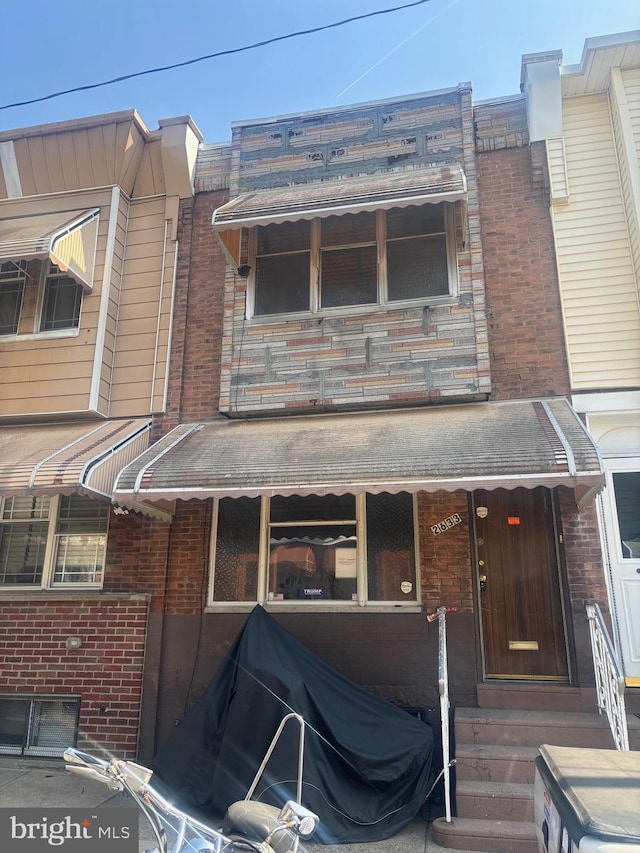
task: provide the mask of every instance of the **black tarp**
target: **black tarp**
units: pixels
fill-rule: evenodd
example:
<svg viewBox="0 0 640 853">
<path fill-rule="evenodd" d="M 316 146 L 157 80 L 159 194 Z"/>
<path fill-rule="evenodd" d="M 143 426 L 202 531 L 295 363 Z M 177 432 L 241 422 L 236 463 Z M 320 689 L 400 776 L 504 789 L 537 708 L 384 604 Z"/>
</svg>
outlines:
<svg viewBox="0 0 640 853">
<path fill-rule="evenodd" d="M 430 788 L 433 742 L 431 726 L 350 682 L 298 642 L 261 607 L 256 605 L 203 696 L 157 754 L 152 767 L 159 778 L 180 800 L 182 806 L 210 819 L 221 817 L 230 803 L 244 798 L 284 716 L 293 711 L 306 720 L 303 804 L 318 814 L 321 822 L 313 840 L 325 843 L 377 841 L 393 836 L 418 814 Z M 278 806 L 296 795 L 299 726 L 289 721 L 252 798 Z"/>
</svg>

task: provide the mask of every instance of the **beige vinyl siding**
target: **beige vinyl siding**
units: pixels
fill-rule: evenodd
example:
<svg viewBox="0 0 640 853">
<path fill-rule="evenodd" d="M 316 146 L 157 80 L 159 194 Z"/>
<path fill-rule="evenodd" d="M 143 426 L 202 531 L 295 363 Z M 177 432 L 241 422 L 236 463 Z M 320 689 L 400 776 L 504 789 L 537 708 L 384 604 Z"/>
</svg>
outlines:
<svg viewBox="0 0 640 853">
<path fill-rule="evenodd" d="M 130 195 L 133 190 L 133 184 L 140 159 L 146 146 L 143 136 L 133 121 L 129 118 L 122 121 L 86 128 L 80 128 L 49 133 L 42 136 L 30 135 L 15 140 L 15 148 L 24 196 L 78 190 L 88 187 L 100 187 L 118 184 Z"/>
<path fill-rule="evenodd" d="M 115 350 L 122 282 L 125 246 L 128 224 L 130 201 L 122 192 L 118 199 L 118 205 L 111 259 L 110 279 L 108 283 L 108 300 L 104 328 L 102 351 L 98 356 L 100 360 L 98 383 L 98 398 L 97 409 L 100 413 L 105 415 L 109 413 L 113 375 L 114 354 Z"/>
<path fill-rule="evenodd" d="M 107 190 L 39 198 L 36 207 L 33 200 L 22 199 L 0 202 L 0 216 L 18 216 L 66 210 L 100 208 L 94 291 L 83 295 L 78 333 L 57 336 L 49 334 L 29 335 L 23 340 L 0 341 L 0 356 L 2 367 L 0 378 L 0 416 L 12 416 L 86 411 L 89 403 L 102 286 L 111 192 Z"/>
<path fill-rule="evenodd" d="M 627 117 L 631 130 L 632 139 L 629 152 L 627 148 L 627 158 L 620 152 L 623 194 L 629 223 L 629 234 L 636 278 L 638 296 L 640 300 L 640 199 L 638 195 L 640 186 L 640 68 L 621 73 L 626 103 Z M 616 120 L 621 120 L 617 109 L 615 114 Z M 632 169 L 635 173 L 635 184 L 631 175 Z"/>
<path fill-rule="evenodd" d="M 153 199 L 134 201 L 131 205 L 128 226 L 114 363 L 113 383 L 111 393 L 110 415 L 114 417 L 162 410 L 165 378 L 167 367 L 175 243 L 167 241 L 167 251 L 163 253 L 165 245 L 165 197 L 158 197 Z"/>
<path fill-rule="evenodd" d="M 563 104 L 563 115 L 569 203 L 555 205 L 552 209 L 562 301 L 572 386 L 575 390 L 630 387 L 640 384 L 640 315 L 615 143 L 607 95 L 595 95 L 566 99 Z"/>
<path fill-rule="evenodd" d="M 165 193 L 164 169 L 161 151 L 161 143 L 159 139 L 151 141 L 146 145 L 140 161 L 133 192 L 134 197 L 143 197 Z"/>
<path fill-rule="evenodd" d="M 551 202 L 566 202 L 569 194 L 569 189 L 566 171 L 566 160 L 564 146 L 564 140 L 560 138 L 547 139 L 547 149 L 549 161 L 549 170 L 551 182 Z"/>
</svg>

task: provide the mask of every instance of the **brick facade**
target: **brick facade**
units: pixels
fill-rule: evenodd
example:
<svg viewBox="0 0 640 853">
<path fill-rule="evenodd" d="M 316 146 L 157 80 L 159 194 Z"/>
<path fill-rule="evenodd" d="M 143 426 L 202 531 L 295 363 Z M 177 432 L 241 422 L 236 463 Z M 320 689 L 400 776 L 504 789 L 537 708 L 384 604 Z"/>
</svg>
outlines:
<svg viewBox="0 0 640 853">
<path fill-rule="evenodd" d="M 78 728 L 80 748 L 105 750 L 122 757 L 135 758 L 137 751 L 148 602 L 146 596 L 120 596 L 106 594 L 94 597 L 60 594 L 55 600 L 0 602 L 0 634 L 3 653 L 0 663 L 0 689 L 5 696 L 76 696 L 81 698 Z M 80 637 L 83 645 L 77 650 L 67 650 L 65 643 L 68 636 Z"/>
<path fill-rule="evenodd" d="M 567 395 L 570 391 L 551 222 L 543 185 L 534 180 L 530 147 L 502 149 L 477 156 L 482 239 L 485 270 L 493 399 L 513 399 L 541 396 Z"/>
<path fill-rule="evenodd" d="M 447 401 L 484 399 L 490 390 L 483 276 L 474 157 L 473 120 L 470 88 L 463 84 L 455 90 L 383 105 L 365 106 L 300 120 L 293 118 L 233 128 L 231 193 L 331 179 L 353 177 L 429 165 L 459 164 L 465 171 L 468 193 L 465 210 L 456 204 L 455 240 L 458 268 L 458 295 L 441 297 L 428 306 L 378 307 L 355 306 L 346 311 L 281 319 L 246 320 L 247 281 L 228 268 L 225 290 L 226 316 L 222 355 L 221 410 L 232 416 L 382 407 Z"/>
<path fill-rule="evenodd" d="M 424 378 L 429 376 L 435 401 L 446 383 L 462 379 L 455 334 L 463 328 L 472 353 L 465 392 L 472 397 L 479 390 L 477 364 L 490 355 L 492 399 L 508 399 L 563 394 L 568 391 L 551 230 L 539 152 L 527 146 L 521 102 L 511 103 L 492 118 L 484 111 L 482 143 L 475 154 L 471 111 L 465 100 L 460 109 L 456 133 L 470 186 L 465 250 L 458 254 L 465 296 L 450 306 L 366 314 L 348 313 L 337 319 L 247 324 L 244 318 L 246 283 L 226 264 L 211 230 L 211 213 L 228 198 L 214 158 L 212 179 L 206 165 L 193 206 L 184 205 L 174 329 L 176 351 L 170 379 L 169 411 L 160 423 L 163 431 L 179 421 L 209 420 L 221 414 L 314 412 L 321 373 L 325 389 L 352 389 L 330 400 L 338 408 L 351 408 L 370 401 L 380 407 L 428 402 Z M 275 613 L 275 618 L 300 641 L 343 674 L 381 696 L 405 706 L 429 708 L 437 704 L 437 625 L 424 618 L 442 605 L 457 608 L 448 619 L 450 683 L 453 704 L 474 705 L 476 684 L 482 679 L 469 496 L 463 491 L 417 495 L 417 511 L 422 613 Z M 203 693 L 246 618 L 246 613 L 206 612 L 212 501 L 178 501 L 167 550 L 167 563 L 164 604 L 154 653 L 159 673 L 145 717 L 145 729 L 155 729 L 155 746 L 164 741 Z M 567 620 L 575 637 L 573 683 L 591 683 L 585 655 L 580 579 L 586 551 L 590 556 L 587 582 L 598 600 L 605 601 L 592 509 L 577 511 L 569 491 L 560 496 L 562 523 L 567 525 L 565 541 Z M 232 195 L 244 188 L 237 183 L 243 143 L 236 132 L 232 149 Z M 396 362 L 384 383 L 372 368 L 383 351 Z M 411 375 L 431 348 L 434 371 L 422 372 L 419 386 Z M 437 537 L 431 527 L 456 512 L 462 521 Z M 272 154 L 262 166 L 277 169 L 279 159 Z M 270 178 L 264 172 L 257 183 L 268 187 Z M 254 139 L 250 162 L 258 163 Z"/>
</svg>

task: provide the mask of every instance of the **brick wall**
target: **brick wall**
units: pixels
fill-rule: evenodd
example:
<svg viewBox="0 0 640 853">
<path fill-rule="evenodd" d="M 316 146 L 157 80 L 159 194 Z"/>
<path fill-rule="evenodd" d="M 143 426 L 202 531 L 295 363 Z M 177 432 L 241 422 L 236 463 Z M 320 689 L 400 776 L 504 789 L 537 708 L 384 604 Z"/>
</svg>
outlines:
<svg viewBox="0 0 640 853">
<path fill-rule="evenodd" d="M 455 493 L 439 492 L 432 494 L 419 493 L 418 498 L 418 511 L 420 539 L 421 585 L 423 608 L 427 613 L 432 613 L 440 606 L 454 607 L 462 611 L 473 611 L 473 600 L 471 562 L 468 494 L 460 491 Z M 454 514 L 458 514 L 462 522 L 435 536 L 431 528 Z"/>
<path fill-rule="evenodd" d="M 178 235 L 179 245 L 173 329 L 173 339 L 166 414 L 154 423 L 154 434 L 157 438 L 181 422 L 209 420 L 217 416 L 219 398 L 220 357 L 222 342 L 225 258 L 212 229 L 211 222 L 213 211 L 228 199 L 226 190 L 198 193 L 194 199 L 182 200 Z"/>
<path fill-rule="evenodd" d="M 533 177 L 531 150 L 525 147 L 505 149 L 477 155 L 478 180 L 485 275 L 493 399 L 511 399 L 568 394 L 570 390 L 566 357 L 551 223 L 543 183 Z"/>
<path fill-rule="evenodd" d="M 148 602 L 144 596 L 117 596 L 103 595 L 94 597 L 60 594 L 55 600 L 0 602 L 0 637 L 3 653 L 0 663 L 0 692 L 6 695 L 80 696 L 79 743 L 81 747 L 109 751 L 121 757 L 134 757 L 136 753 L 142 686 L 145 636 Z M 82 638 L 81 649 L 69 651 L 64 642 L 69 635 Z"/>
<path fill-rule="evenodd" d="M 568 620 L 572 623 L 577 663 L 577 677 L 580 685 L 591 685 L 594 679 L 588 627 L 585 611 L 585 604 L 597 602 L 604 614 L 608 614 L 608 599 L 595 503 L 591 503 L 579 510 L 576 506 L 573 495 L 568 489 L 558 489 L 561 508 L 569 604 Z"/>
</svg>

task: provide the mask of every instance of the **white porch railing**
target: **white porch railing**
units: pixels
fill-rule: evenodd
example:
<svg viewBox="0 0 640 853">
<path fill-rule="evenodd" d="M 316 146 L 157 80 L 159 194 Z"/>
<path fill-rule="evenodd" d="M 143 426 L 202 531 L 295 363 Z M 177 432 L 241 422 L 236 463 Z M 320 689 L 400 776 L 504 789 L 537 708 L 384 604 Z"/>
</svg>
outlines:
<svg viewBox="0 0 640 853">
<path fill-rule="evenodd" d="M 439 639 L 438 646 L 438 681 L 440 701 L 442 753 L 443 761 L 443 776 L 445 807 L 445 819 L 447 823 L 452 821 L 451 811 L 450 768 L 456 761 L 450 757 L 450 706 L 448 684 L 448 671 L 446 633 L 446 614 L 455 612 L 457 608 L 449 608 L 441 606 L 434 613 L 427 617 L 427 621 L 431 622 L 438 618 Z"/>
<path fill-rule="evenodd" d="M 597 701 L 599 712 L 606 712 L 616 748 L 620 750 L 629 750 L 629 745 L 624 693 L 625 687 L 624 676 L 600 610 L 598 604 L 590 604 L 585 606 L 589 625 L 596 684 Z"/>
</svg>

